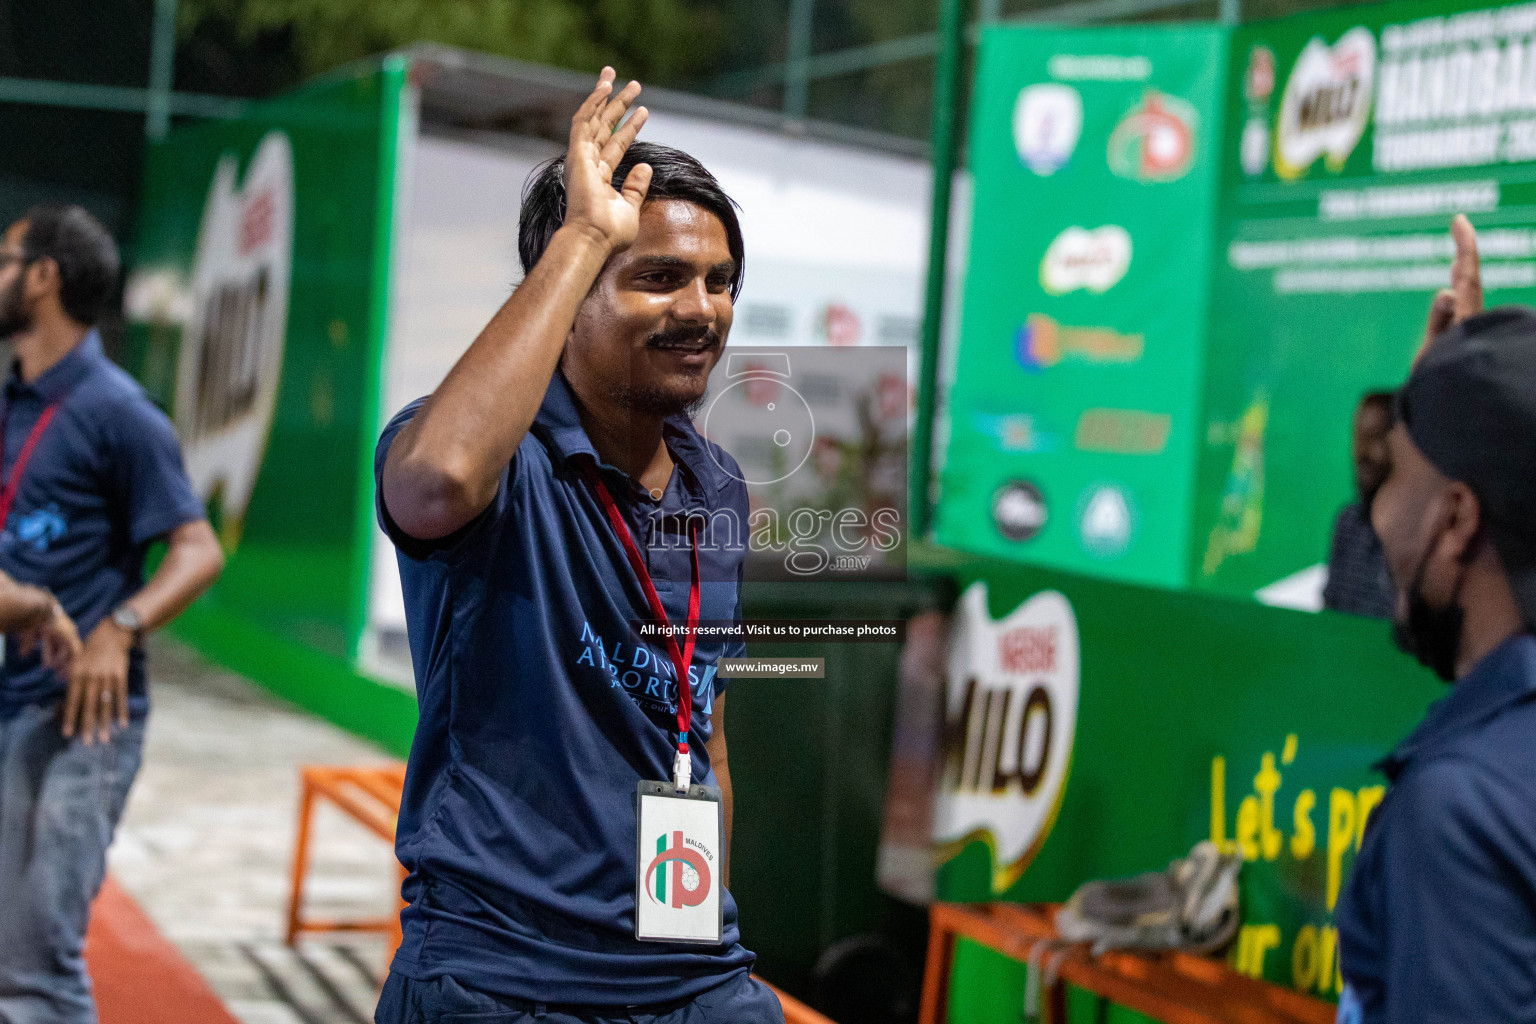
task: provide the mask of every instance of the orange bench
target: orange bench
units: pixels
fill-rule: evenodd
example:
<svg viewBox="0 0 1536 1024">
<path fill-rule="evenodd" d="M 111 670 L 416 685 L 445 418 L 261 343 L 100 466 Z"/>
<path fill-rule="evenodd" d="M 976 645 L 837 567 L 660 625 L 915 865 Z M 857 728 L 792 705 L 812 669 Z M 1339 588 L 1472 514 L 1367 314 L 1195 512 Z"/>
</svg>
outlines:
<svg viewBox="0 0 1536 1024">
<path fill-rule="evenodd" d="M 404 781 L 405 764 L 396 763 L 376 767 L 306 766 L 301 769 L 301 795 L 288 910 L 286 941 L 291 947 L 301 934 L 321 932 L 376 932 L 389 937 L 391 958 L 401 940 L 399 908 L 393 916 L 382 918 L 313 920 L 303 915 L 303 885 L 309 862 L 311 825 L 316 798 L 326 798 L 345 813 L 393 846 Z M 399 883 L 404 881 L 404 869 L 397 864 Z"/>
<path fill-rule="evenodd" d="M 1041 995 L 1053 1024 L 1065 1021 L 1065 982 L 1166 1024 L 1334 1024 L 1335 1006 L 1235 972 L 1219 961 L 1183 952 L 1152 954 L 1117 951 L 1091 958 L 1086 945 L 1043 944 L 1056 941 L 1055 906 L 1008 904 L 938 904 L 931 907 L 929 945 L 922 995 L 920 1024 L 941 1024 L 947 1019 L 948 989 L 956 939 L 964 937 L 1021 962 L 1047 962 L 1050 986 Z"/>
</svg>

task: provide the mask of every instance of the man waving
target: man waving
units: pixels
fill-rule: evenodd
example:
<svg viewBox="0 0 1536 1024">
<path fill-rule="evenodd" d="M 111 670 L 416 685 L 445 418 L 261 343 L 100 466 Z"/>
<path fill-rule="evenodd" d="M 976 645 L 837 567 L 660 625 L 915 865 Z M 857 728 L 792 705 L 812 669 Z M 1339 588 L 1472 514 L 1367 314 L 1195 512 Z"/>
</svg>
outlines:
<svg viewBox="0 0 1536 1024">
<path fill-rule="evenodd" d="M 573 119 L 568 154 L 534 172 L 522 203 L 519 248 L 526 277 L 433 394 L 407 407 L 385 428 L 376 456 L 380 522 L 397 547 L 421 712 L 399 821 L 397 853 L 408 870 L 402 940 L 376 1014 L 378 1023 L 529 1018 L 762 1022 L 783 1020 L 776 998 L 749 975 L 754 956 L 739 944 L 735 904 L 723 889 L 731 800 L 717 662 L 727 645 L 644 633 L 639 627 L 738 617 L 740 582 L 748 498 L 734 459 L 696 433 L 690 418 L 725 343 L 742 274 L 743 242 L 733 203 L 697 160 L 665 147 L 633 143 L 647 115 L 643 106 L 619 127 L 640 89 L 635 82 L 613 96 L 614 74 L 608 68 Z M 641 828 L 648 806 L 675 817 L 655 837 Z M 651 907 L 679 909 L 675 929 Z"/>
</svg>

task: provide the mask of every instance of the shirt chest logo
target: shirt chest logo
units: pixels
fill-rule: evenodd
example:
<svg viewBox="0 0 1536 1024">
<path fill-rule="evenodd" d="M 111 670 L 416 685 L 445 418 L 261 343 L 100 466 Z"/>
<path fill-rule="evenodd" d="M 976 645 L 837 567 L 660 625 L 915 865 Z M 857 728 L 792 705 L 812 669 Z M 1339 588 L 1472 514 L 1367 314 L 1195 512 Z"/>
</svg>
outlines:
<svg viewBox="0 0 1536 1024">
<path fill-rule="evenodd" d="M 575 668 L 602 673 L 611 688 L 620 689 L 644 708 L 670 714 L 676 711 L 678 697 L 677 672 L 670 659 L 661 651 L 649 645 L 625 640 L 611 642 L 595 631 L 590 622 L 583 622 L 574 657 Z M 717 669 L 715 665 L 698 665 L 697 658 L 688 671 L 696 712 L 707 716 L 712 710 L 713 684 Z M 573 675 L 579 679 L 583 673 L 574 670 Z"/>
<path fill-rule="evenodd" d="M 48 551 L 53 544 L 68 533 L 67 520 L 55 502 L 25 514 L 11 517 L 0 537 L 0 548 L 9 551 L 21 546 L 40 553 Z"/>
</svg>

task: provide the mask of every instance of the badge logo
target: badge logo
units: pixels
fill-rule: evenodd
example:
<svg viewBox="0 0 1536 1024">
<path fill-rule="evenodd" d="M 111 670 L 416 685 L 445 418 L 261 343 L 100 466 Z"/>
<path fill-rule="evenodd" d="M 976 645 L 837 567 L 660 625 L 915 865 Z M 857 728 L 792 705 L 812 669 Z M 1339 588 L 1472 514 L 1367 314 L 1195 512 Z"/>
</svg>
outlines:
<svg viewBox="0 0 1536 1024">
<path fill-rule="evenodd" d="M 1045 314 L 1031 314 L 1019 331 L 1016 340 L 1016 358 L 1025 369 L 1038 372 L 1068 360 L 1096 363 L 1133 363 L 1141 358 L 1144 348 L 1144 334 L 1127 335 L 1107 328 L 1064 327 Z"/>
<path fill-rule="evenodd" d="M 1055 590 L 1038 593 L 998 622 L 990 617 L 986 582 L 976 582 L 960 597 L 947 666 L 943 774 L 935 803 L 934 836 L 944 860 L 974 841 L 984 841 L 993 853 L 992 893 L 1001 895 L 1017 881 L 1048 838 L 1064 796 L 1075 737 L 1080 671 L 1079 639 L 1075 616 L 1067 599 Z"/>
<path fill-rule="evenodd" d="M 1033 539 L 1042 530 L 1048 519 L 1048 509 L 1043 494 L 1037 486 L 1030 481 L 1016 480 L 1003 485 L 994 495 L 991 508 L 994 525 L 1003 536 L 1011 541 L 1022 542 Z"/>
<path fill-rule="evenodd" d="M 1093 231 L 1075 226 L 1067 228 L 1053 240 L 1042 258 L 1039 270 L 1041 286 L 1049 294 L 1059 296 L 1082 288 L 1099 295 L 1121 281 L 1130 267 L 1132 255 L 1132 241 L 1128 231 L 1117 225 L 1106 225 Z"/>
<path fill-rule="evenodd" d="M 258 145 L 240 184 L 236 155 L 227 152 L 217 164 L 205 204 L 193 266 L 191 309 L 179 355 L 174 412 L 189 478 L 204 501 L 211 501 L 226 549 L 235 547 L 263 458 L 275 408 L 283 360 L 293 248 L 294 185 L 292 149 L 286 134 L 273 130 Z"/>
<path fill-rule="evenodd" d="M 1300 53 L 1281 97 L 1275 154 L 1275 169 L 1282 179 L 1295 180 L 1303 176 L 1320 155 L 1330 171 L 1340 172 L 1362 137 L 1371 109 L 1377 52 L 1375 39 L 1369 28 L 1357 27 L 1348 31 L 1331 47 L 1315 36 Z"/>
<path fill-rule="evenodd" d="M 671 832 L 671 846 L 665 833 L 656 840 L 656 855 L 646 869 L 645 888 L 653 903 L 676 909 L 699 906 L 708 897 L 711 884 L 711 874 L 707 861 L 700 851 L 689 847 L 681 830 Z"/>
<path fill-rule="evenodd" d="M 1083 119 L 1082 97 L 1074 87 L 1056 83 L 1043 83 L 1029 86 L 1021 91 L 1016 101 L 1013 118 L 1014 141 L 1020 160 L 1037 175 L 1050 176 L 1065 166 L 1073 154 L 1080 137 Z"/>
<path fill-rule="evenodd" d="M 1111 133 L 1108 143 L 1107 158 L 1109 169 L 1118 176 L 1147 183 L 1174 181 L 1187 174 L 1194 162 L 1198 114 L 1194 106 L 1181 99 L 1149 88 L 1139 104 L 1124 115 Z"/>
<path fill-rule="evenodd" d="M 1089 488 L 1080 504 L 1078 518 L 1079 536 L 1085 551 L 1099 558 L 1114 558 L 1124 554 L 1130 545 L 1134 528 L 1134 516 L 1129 498 L 1125 491 L 1113 484 L 1104 484 Z"/>
</svg>

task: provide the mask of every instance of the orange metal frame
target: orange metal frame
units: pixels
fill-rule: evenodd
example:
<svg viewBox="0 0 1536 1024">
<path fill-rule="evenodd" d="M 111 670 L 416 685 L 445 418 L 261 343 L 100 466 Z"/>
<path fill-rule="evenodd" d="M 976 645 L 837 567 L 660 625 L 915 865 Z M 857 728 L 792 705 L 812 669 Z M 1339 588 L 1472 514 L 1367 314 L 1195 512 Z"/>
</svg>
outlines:
<svg viewBox="0 0 1536 1024">
<path fill-rule="evenodd" d="M 316 798 L 324 798 L 393 846 L 406 765 L 397 763 L 377 767 L 306 766 L 301 769 L 301 796 L 288 911 L 286 941 L 291 947 L 301 934 L 321 932 L 377 932 L 389 937 L 391 956 L 400 943 L 401 935 L 398 910 L 392 917 L 363 919 L 308 919 L 303 914 L 303 885 L 309 864 L 311 827 Z M 400 881 L 404 880 L 404 868 L 397 866 Z"/>
<path fill-rule="evenodd" d="M 1114 952 L 1091 958 L 1085 945 L 1058 946 L 1061 958 L 1049 999 L 1052 1022 L 1062 1024 L 1065 1017 L 1064 981 L 1166 1024 L 1333 1024 L 1335 1006 L 1235 972 L 1219 961 L 1183 952 L 1153 954 Z M 1043 941 L 1055 941 L 1054 906 L 1001 904 L 964 905 L 938 903 L 931 908 L 929 945 L 922 997 L 920 1024 L 941 1024 L 947 1019 L 949 983 L 956 939 L 964 937 L 1024 963 Z"/>
</svg>

